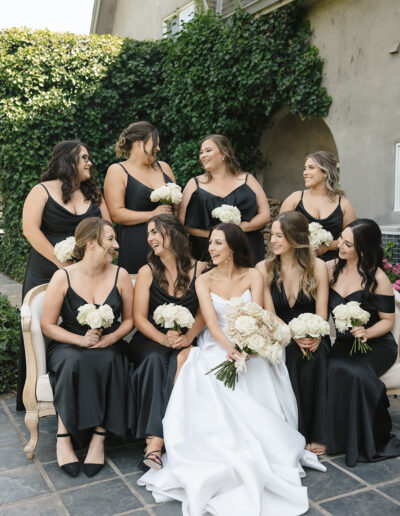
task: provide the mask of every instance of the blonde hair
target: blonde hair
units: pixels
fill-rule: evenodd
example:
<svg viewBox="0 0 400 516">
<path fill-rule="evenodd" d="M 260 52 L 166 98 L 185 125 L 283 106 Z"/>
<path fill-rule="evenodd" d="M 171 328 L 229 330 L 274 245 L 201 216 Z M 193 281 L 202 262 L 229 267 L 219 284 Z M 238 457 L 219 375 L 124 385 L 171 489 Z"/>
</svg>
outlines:
<svg viewBox="0 0 400 516">
<path fill-rule="evenodd" d="M 315 259 L 315 255 L 310 246 L 309 238 L 308 221 L 304 215 L 295 211 L 289 211 L 281 214 L 276 218 L 274 222 L 279 222 L 281 227 L 282 232 L 292 249 L 293 257 L 294 261 L 300 269 L 300 274 L 299 291 L 303 290 L 305 294 L 308 298 L 315 297 L 317 286 L 317 280 L 314 273 Z M 275 255 L 272 250 L 269 244 L 265 265 L 267 277 L 277 278 L 277 286 L 279 287 L 283 280 L 281 269 L 281 263 L 279 255 Z"/>
<path fill-rule="evenodd" d="M 81 221 L 77 226 L 75 230 L 75 247 L 73 253 L 74 257 L 78 260 L 81 260 L 84 256 L 86 249 L 87 241 L 94 240 L 102 247 L 103 228 L 106 226 L 113 228 L 112 224 L 106 220 L 96 217 L 90 217 Z"/>
<path fill-rule="evenodd" d="M 206 140 L 211 140 L 216 145 L 219 150 L 223 155 L 225 159 L 225 163 L 229 171 L 234 175 L 240 174 L 242 172 L 241 167 L 239 162 L 234 155 L 232 147 L 230 141 L 225 136 L 217 134 L 208 135 L 201 140 L 201 147 Z M 209 171 L 205 171 L 208 183 L 212 179 L 212 175 Z"/>
<path fill-rule="evenodd" d="M 305 160 L 311 158 L 315 162 L 316 166 L 322 170 L 326 177 L 326 184 L 328 195 L 331 199 L 335 199 L 336 195 L 344 195 L 344 191 L 340 188 L 339 183 L 339 164 L 337 159 L 332 153 L 325 151 L 318 151 L 313 153 L 306 156 Z"/>
</svg>

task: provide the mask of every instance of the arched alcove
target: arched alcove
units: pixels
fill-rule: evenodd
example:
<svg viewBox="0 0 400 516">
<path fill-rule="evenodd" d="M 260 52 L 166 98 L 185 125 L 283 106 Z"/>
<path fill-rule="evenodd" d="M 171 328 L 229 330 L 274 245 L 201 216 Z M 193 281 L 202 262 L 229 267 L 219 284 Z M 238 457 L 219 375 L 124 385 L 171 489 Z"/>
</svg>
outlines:
<svg viewBox="0 0 400 516">
<path fill-rule="evenodd" d="M 267 163 L 262 172 L 263 187 L 268 196 L 281 200 L 285 199 L 293 191 L 304 189 L 304 183 L 302 174 L 305 156 L 318 150 L 327 150 L 338 156 L 337 148 L 332 134 L 329 128 L 322 118 L 317 117 L 303 120 L 297 115 L 291 114 L 287 108 L 283 108 L 273 117 L 271 126 L 264 131 L 260 140 L 260 149 Z"/>
</svg>

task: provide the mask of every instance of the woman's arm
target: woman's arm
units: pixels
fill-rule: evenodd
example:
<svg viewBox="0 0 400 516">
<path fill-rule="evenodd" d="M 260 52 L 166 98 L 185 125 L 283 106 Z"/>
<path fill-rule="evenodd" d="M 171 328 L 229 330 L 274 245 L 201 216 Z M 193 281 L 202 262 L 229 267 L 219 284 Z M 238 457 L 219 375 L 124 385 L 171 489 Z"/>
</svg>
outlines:
<svg viewBox="0 0 400 516">
<path fill-rule="evenodd" d="M 248 273 L 250 281 L 250 286 L 252 301 L 256 303 L 262 307 L 264 301 L 263 296 L 264 298 L 263 285 L 263 277 L 261 272 L 255 268 L 251 268 Z"/>
<path fill-rule="evenodd" d="M 99 206 L 102 218 L 103 219 L 107 220 L 108 222 L 112 223 L 111 217 L 108 210 L 107 205 L 103 197 L 100 205 L 101 206 Z"/>
<path fill-rule="evenodd" d="M 178 218 L 183 225 L 185 224 L 185 219 L 186 215 L 187 207 L 194 192 L 197 188 L 197 186 L 194 178 L 191 178 L 185 187 L 183 191 L 182 198 L 179 208 Z M 209 238 L 210 230 L 206 229 L 192 228 L 185 225 L 185 231 L 191 235 L 198 237 Z"/>
<path fill-rule="evenodd" d="M 53 276 L 46 290 L 44 301 L 41 323 L 42 333 L 53 340 L 82 347 L 90 347 L 99 342 L 99 330 L 90 330 L 84 335 L 74 334 L 57 325 L 61 309 L 68 286 L 66 274 L 64 270 L 58 270 Z"/>
<path fill-rule="evenodd" d="M 342 229 L 344 229 L 349 223 L 353 222 L 356 218 L 355 210 L 354 209 L 350 202 L 347 198 L 343 196 L 341 202 L 342 211 L 343 215 L 343 224 Z"/>
<path fill-rule="evenodd" d="M 91 348 L 104 348 L 113 345 L 127 335 L 133 329 L 133 300 L 134 290 L 131 279 L 126 269 L 120 268 L 117 285 L 119 291 L 122 299 L 122 306 L 121 323 L 115 331 L 109 334 L 100 337 L 99 342 Z"/>
<path fill-rule="evenodd" d="M 149 313 L 150 287 L 153 279 L 152 272 L 149 266 L 147 264 L 140 269 L 135 283 L 134 304 L 133 310 L 135 325 L 138 331 L 151 340 L 167 347 L 171 347 L 174 343 L 178 334 L 170 331 L 166 334 L 158 330 L 148 319 Z"/>
<path fill-rule="evenodd" d="M 264 309 L 269 311 L 276 315 L 275 308 L 273 302 L 271 293 L 270 288 L 271 279 L 267 277 L 265 266 L 265 259 L 256 265 L 256 269 L 259 271 L 262 276 L 263 282 L 263 305 Z"/>
<path fill-rule="evenodd" d="M 23 225 L 23 234 L 35 250 L 58 267 L 59 268 L 63 268 L 63 263 L 59 262 L 54 254 L 54 247 L 49 241 L 40 229 L 42 222 L 43 211 L 48 198 L 48 195 L 43 187 L 39 184 L 34 187 L 28 195 L 24 203 L 22 219 Z"/>
<path fill-rule="evenodd" d="M 247 183 L 256 195 L 256 200 L 258 209 L 258 213 L 249 221 L 242 221 L 240 226 L 244 232 L 248 232 L 257 230 L 263 228 L 270 220 L 270 213 L 268 201 L 265 193 L 263 189 L 254 176 L 248 173 Z"/>
<path fill-rule="evenodd" d="M 289 195 L 283 202 L 280 209 L 280 213 L 281 213 L 288 211 L 294 211 L 300 201 L 301 197 L 301 191 L 296 191 Z"/>
<path fill-rule="evenodd" d="M 322 260 L 317 258 L 315 262 L 314 271 L 315 276 L 317 281 L 317 286 L 315 298 L 316 302 L 316 314 L 323 318 L 324 320 L 328 320 L 328 310 L 329 288 L 328 269 L 326 263 Z"/>
</svg>

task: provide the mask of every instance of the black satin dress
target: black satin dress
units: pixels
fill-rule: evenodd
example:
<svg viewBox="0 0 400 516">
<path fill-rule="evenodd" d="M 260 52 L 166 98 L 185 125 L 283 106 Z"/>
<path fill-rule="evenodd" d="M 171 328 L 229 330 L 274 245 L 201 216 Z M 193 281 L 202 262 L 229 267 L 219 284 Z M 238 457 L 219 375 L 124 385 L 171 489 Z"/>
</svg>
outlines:
<svg viewBox="0 0 400 516">
<path fill-rule="evenodd" d="M 128 348 L 129 359 L 134 362 L 134 372 L 130 374 L 131 390 L 134 400 L 132 406 L 128 408 L 128 426 L 136 438 L 143 438 L 147 436 L 154 436 L 163 437 L 162 422 L 173 387 L 177 368 L 177 356 L 182 349 L 173 349 L 162 345 L 147 338 L 138 331 L 133 337 Z M 172 303 L 183 306 L 190 310 L 191 314 L 195 317 L 199 305 L 194 286 L 196 277 L 197 262 L 195 262 L 194 275 L 187 294 L 182 297 L 175 297 L 170 295 L 161 288 L 154 277 L 150 289 L 148 316 L 150 323 L 163 333 L 167 333 L 168 329 L 158 326 L 153 319 L 153 314 L 156 308 L 165 303 Z M 186 333 L 187 328 L 182 328 L 182 333 Z"/>
<path fill-rule="evenodd" d="M 389 403 L 384 383 L 379 379 L 394 363 L 397 357 L 397 345 L 390 331 L 379 338 L 367 340 L 372 349 L 364 354 L 357 352 L 350 357 L 349 354 L 354 338 L 348 330 L 345 334 L 337 332 L 336 340 L 331 350 L 328 371 L 328 412 L 327 421 L 328 431 L 327 450 L 328 454 L 346 453 L 346 465 L 353 467 L 358 462 L 373 462 L 393 457 L 400 456 L 400 440 L 391 434 L 392 422 L 388 411 Z M 371 294 L 367 300 L 363 290 L 354 292 L 344 298 L 334 290 L 330 289 L 329 307 L 331 311 L 340 304 L 355 301 L 361 302 L 361 307 L 369 312 L 371 317 L 365 327 L 368 328 L 380 320 L 378 312 L 391 313 L 395 311 L 394 296 Z"/>
<path fill-rule="evenodd" d="M 245 183 L 235 189 L 225 197 L 221 197 L 208 192 L 199 186 L 198 177 L 195 178 L 197 188 L 193 193 L 187 207 L 184 226 L 199 229 L 211 230 L 216 225 L 220 223 L 219 219 L 213 218 L 211 214 L 214 209 L 224 204 L 235 206 L 241 211 L 241 221 L 249 221 L 258 214 L 258 209 L 256 195 L 247 183 L 248 174 L 246 174 Z M 253 255 L 253 265 L 263 260 L 265 256 L 264 238 L 261 229 L 245 233 L 248 243 Z M 192 256 L 199 260 L 209 260 L 208 251 L 208 246 L 209 242 L 208 238 L 198 237 L 190 235 L 189 239 L 191 243 L 192 251 Z"/>
<path fill-rule="evenodd" d="M 325 444 L 327 440 L 327 422 L 326 418 L 327 402 L 328 362 L 330 347 L 330 340 L 329 335 L 321 338 L 320 344 L 312 359 L 308 360 L 303 355 L 297 343 L 292 339 L 286 349 L 286 363 L 294 393 L 296 397 L 298 408 L 298 430 L 305 438 L 307 444 L 311 442 Z M 299 291 L 295 304 L 290 307 L 282 282 L 278 288 L 275 278 L 271 283 L 270 290 L 276 313 L 286 324 L 303 313 L 315 313 L 315 298 L 308 299 L 303 291 Z"/>
<path fill-rule="evenodd" d="M 323 219 L 317 219 L 313 217 L 310 213 L 305 210 L 303 203 L 303 197 L 304 191 L 302 191 L 301 197 L 300 201 L 294 210 L 301 213 L 308 219 L 309 223 L 316 222 L 322 225 L 323 228 L 328 231 L 332 234 L 334 240 L 338 239 L 341 233 L 343 226 L 343 215 L 341 207 L 341 196 L 339 196 L 338 204 L 334 211 L 327 217 Z M 337 249 L 333 251 L 328 251 L 317 257 L 325 261 L 328 261 L 337 258 L 338 253 Z"/>
<path fill-rule="evenodd" d="M 122 340 L 106 348 L 93 349 L 80 347 L 76 345 L 52 341 L 47 348 L 47 364 L 50 382 L 54 397 L 54 406 L 68 431 L 79 443 L 84 444 L 90 436 L 89 430 L 99 425 L 117 436 L 124 437 L 126 430 L 126 404 L 128 372 L 128 361 Z M 90 327 L 80 325 L 77 320 L 78 308 L 87 302 L 71 288 L 68 272 L 64 269 L 67 275 L 69 286 L 64 299 L 61 311 L 62 322 L 61 327 L 75 334 L 84 335 Z M 118 328 L 122 307 L 122 300 L 117 287 L 118 267 L 114 285 L 103 304 L 107 304 L 113 309 L 114 319 L 112 326 L 103 330 L 104 335 L 114 332 Z"/>
<path fill-rule="evenodd" d="M 133 225 L 121 225 L 118 237 L 119 249 L 118 264 L 127 270 L 131 274 L 136 274 L 141 267 L 147 263 L 147 256 L 150 251 L 150 248 L 147 242 L 147 222 Z M 160 203 L 151 201 L 150 196 L 153 190 L 149 187 L 130 175 L 123 165 L 119 163 L 127 175 L 127 184 L 125 194 L 125 208 L 134 211 L 153 211 Z M 165 183 L 172 182 L 169 176 L 162 171 L 164 177 Z"/>
<path fill-rule="evenodd" d="M 72 213 L 52 198 L 47 188 L 42 184 L 48 195 L 48 198 L 44 207 L 42 217 L 41 230 L 45 236 L 53 246 L 66 238 L 74 235 L 77 225 L 83 220 L 90 217 L 96 217 L 101 218 L 101 214 L 99 206 L 92 201 L 86 212 L 78 215 Z M 28 291 L 32 288 L 49 282 L 52 276 L 58 269 L 56 265 L 32 248 L 30 253 L 22 291 L 22 297 L 23 299 Z M 26 377 L 26 371 L 25 352 L 21 336 L 19 355 L 19 371 L 17 393 L 17 410 L 24 410 L 22 395 Z"/>
</svg>

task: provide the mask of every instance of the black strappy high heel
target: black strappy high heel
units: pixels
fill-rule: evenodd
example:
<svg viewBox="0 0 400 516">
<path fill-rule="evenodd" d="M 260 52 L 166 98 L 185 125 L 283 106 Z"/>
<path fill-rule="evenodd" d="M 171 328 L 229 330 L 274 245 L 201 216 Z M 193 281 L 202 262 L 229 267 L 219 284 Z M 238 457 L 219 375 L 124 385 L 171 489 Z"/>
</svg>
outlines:
<svg viewBox="0 0 400 516">
<path fill-rule="evenodd" d="M 155 469 L 156 470 L 160 470 L 163 466 L 161 458 L 155 453 L 160 453 L 160 455 L 163 451 L 162 449 L 158 450 L 154 450 L 147 453 L 147 445 L 146 448 L 142 461 L 143 464 L 149 468 Z M 146 442 L 151 440 L 151 437 L 147 437 Z M 151 457 L 153 454 L 154 458 Z"/>
<path fill-rule="evenodd" d="M 68 463 L 61 466 L 60 467 L 65 473 L 72 477 L 76 477 L 79 474 L 80 470 L 80 464 L 79 460 L 74 462 Z M 71 437 L 71 433 L 67 433 L 61 434 L 57 433 L 55 437 L 60 438 Z"/>
<path fill-rule="evenodd" d="M 104 466 L 104 461 L 102 464 L 90 463 L 84 463 L 83 465 L 84 471 L 87 477 L 92 477 L 98 473 Z M 103 432 L 95 430 L 94 429 L 93 434 L 104 436 L 106 436 L 106 432 Z"/>
</svg>

